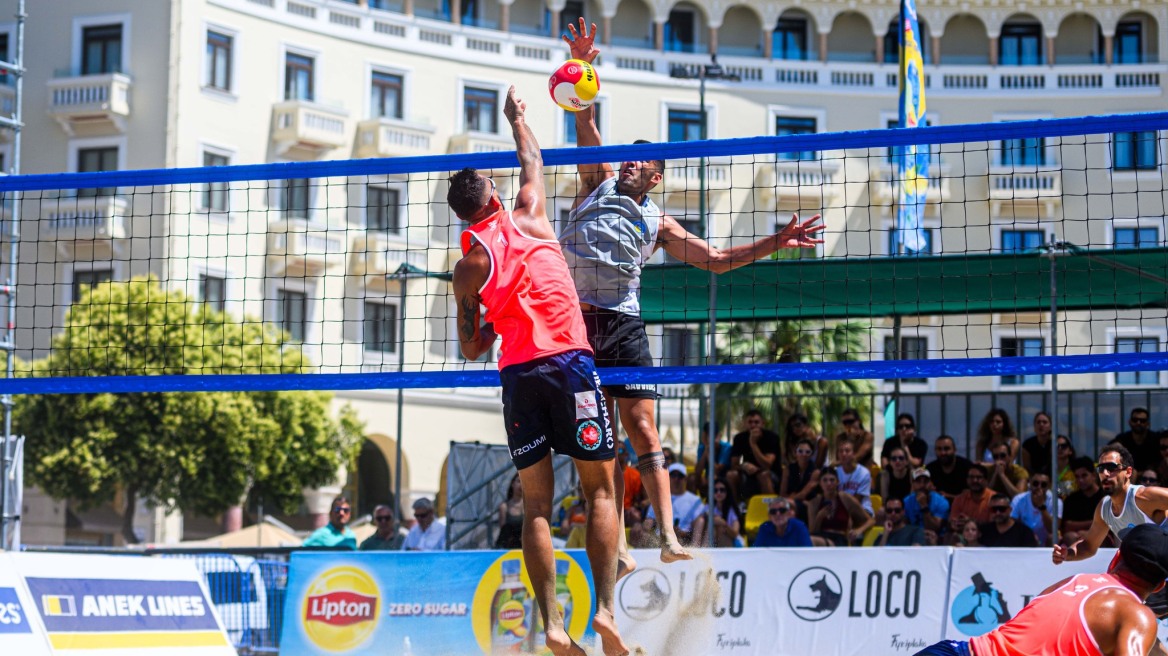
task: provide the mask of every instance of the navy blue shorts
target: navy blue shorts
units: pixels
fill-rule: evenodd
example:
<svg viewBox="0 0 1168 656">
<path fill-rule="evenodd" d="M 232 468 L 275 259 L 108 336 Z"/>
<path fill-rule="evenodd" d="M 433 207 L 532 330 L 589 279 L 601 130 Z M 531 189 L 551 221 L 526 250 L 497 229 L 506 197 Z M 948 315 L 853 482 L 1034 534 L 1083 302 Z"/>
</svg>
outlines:
<svg viewBox="0 0 1168 656">
<path fill-rule="evenodd" d="M 616 311 L 599 308 L 582 310 L 589 342 L 595 354 L 596 367 L 651 367 L 653 363 L 644 322 L 640 317 Z M 651 384 L 629 384 L 625 385 L 605 385 L 604 390 L 613 398 L 640 398 L 657 399 L 656 386 Z"/>
<path fill-rule="evenodd" d="M 594 461 L 615 459 L 615 444 L 592 355 L 582 351 L 570 351 L 507 367 L 500 371 L 505 423 L 512 460 L 517 469 L 524 469 L 540 461 L 552 450 L 579 460 Z"/>
<path fill-rule="evenodd" d="M 914 656 L 973 656 L 969 647 L 969 643 L 965 641 L 944 640 L 928 647 L 916 653 Z"/>
</svg>

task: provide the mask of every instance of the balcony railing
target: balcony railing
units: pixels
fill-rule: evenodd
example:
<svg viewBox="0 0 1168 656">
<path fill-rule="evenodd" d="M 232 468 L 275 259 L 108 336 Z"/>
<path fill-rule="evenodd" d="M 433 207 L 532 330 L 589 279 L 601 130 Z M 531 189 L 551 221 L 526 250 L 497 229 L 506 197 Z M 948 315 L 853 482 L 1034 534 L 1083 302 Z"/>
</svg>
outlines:
<svg viewBox="0 0 1168 656">
<path fill-rule="evenodd" d="M 427 251 L 406 250 L 404 241 L 399 238 L 392 237 L 383 232 L 369 231 L 355 235 L 349 262 L 349 274 L 357 276 L 371 276 L 381 278 L 395 272 L 404 263 L 424 270 L 428 268 Z"/>
<path fill-rule="evenodd" d="M 278 155 L 301 159 L 313 159 L 331 150 L 345 145 L 346 124 L 348 115 L 343 109 L 318 105 L 309 101 L 293 100 L 275 104 L 273 108 L 272 140 Z"/>
<path fill-rule="evenodd" d="M 888 211 L 896 201 L 898 193 L 894 179 L 894 169 L 890 163 L 885 162 L 872 165 L 870 174 L 869 185 L 870 200 L 872 204 L 882 206 Z M 927 180 L 926 204 L 937 204 L 950 198 L 950 175 L 948 167 L 944 166 L 939 167 L 934 163 L 930 168 L 930 174 Z"/>
<path fill-rule="evenodd" d="M 270 272 L 299 272 L 309 276 L 320 275 L 333 263 L 342 261 L 346 248 L 346 242 L 342 234 L 331 234 L 325 226 L 312 223 L 304 219 L 285 219 L 270 223 L 268 227 L 268 255 Z"/>
<path fill-rule="evenodd" d="M 59 244 L 64 242 L 93 241 L 125 238 L 127 234 L 126 223 L 128 212 L 128 200 L 121 196 L 88 196 L 86 197 L 64 197 L 45 202 L 45 208 L 49 211 L 41 213 L 48 218 L 41 223 L 42 238 L 54 241 Z"/>
<path fill-rule="evenodd" d="M 1053 167 L 1023 166 L 991 166 L 988 177 L 989 197 L 993 214 L 1001 214 L 1004 206 L 1011 205 L 1016 212 L 1023 208 L 1045 209 L 1045 217 L 1055 217 L 1055 207 L 1061 204 L 1062 188 L 1062 170 Z"/>
<path fill-rule="evenodd" d="M 683 162 L 667 162 L 663 185 L 665 193 L 698 193 L 700 188 L 700 167 L 699 160 L 694 159 Z M 708 192 L 719 192 L 728 191 L 731 187 L 731 164 L 727 161 L 715 161 L 706 161 L 706 170 L 705 187 Z"/>
<path fill-rule="evenodd" d="M 413 124 L 398 120 L 386 118 L 379 118 L 359 122 L 358 129 L 356 156 L 361 157 L 388 157 L 422 155 L 430 154 L 432 137 L 435 131 L 433 126 Z"/>
<path fill-rule="evenodd" d="M 763 204 L 780 203 L 803 206 L 806 202 L 822 208 L 834 206 L 836 201 L 842 198 L 844 184 L 837 180 L 841 164 L 837 161 L 809 160 L 779 160 L 773 163 L 758 164 L 757 187 Z"/>
<path fill-rule="evenodd" d="M 70 136 L 97 136 L 121 133 L 126 130 L 126 121 L 130 115 L 129 94 L 132 83 L 127 75 L 120 73 L 99 74 L 50 79 L 48 83 L 49 97 L 48 112 Z"/>
</svg>

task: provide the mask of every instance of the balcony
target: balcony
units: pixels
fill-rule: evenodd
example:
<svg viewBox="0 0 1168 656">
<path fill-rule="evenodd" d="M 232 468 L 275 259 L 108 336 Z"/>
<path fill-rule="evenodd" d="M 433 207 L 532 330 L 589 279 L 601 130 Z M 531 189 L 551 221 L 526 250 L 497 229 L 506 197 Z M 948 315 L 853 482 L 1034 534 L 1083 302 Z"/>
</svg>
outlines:
<svg viewBox="0 0 1168 656">
<path fill-rule="evenodd" d="M 342 233 L 330 234 L 326 226 L 310 222 L 304 219 L 295 218 L 275 221 L 268 225 L 267 249 L 269 273 L 275 275 L 285 274 L 290 275 L 320 276 L 333 264 L 342 261 L 346 245 Z"/>
<path fill-rule="evenodd" d="M 42 201 L 39 224 L 39 241 L 55 244 L 59 257 L 66 260 L 85 260 L 108 259 L 114 255 L 114 240 L 127 238 L 129 231 L 129 201 L 125 196 L 101 196 L 65 197 Z M 8 216 L 10 210 L 5 203 L 4 215 Z"/>
<path fill-rule="evenodd" d="M 294 100 L 277 103 L 273 108 L 272 139 L 277 156 L 302 160 L 317 159 L 329 151 L 344 146 L 346 142 L 345 134 L 348 115 L 343 109 L 318 105 L 308 101 Z"/>
<path fill-rule="evenodd" d="M 404 240 L 400 237 L 377 231 L 370 231 L 354 235 L 352 249 L 350 253 L 348 273 L 355 276 L 368 276 L 375 279 L 383 280 L 385 276 L 394 273 L 403 263 L 408 264 L 423 270 L 427 269 L 427 255 L 426 251 L 407 250 Z"/>
<path fill-rule="evenodd" d="M 1061 169 L 1035 166 L 991 166 L 988 175 L 989 198 L 992 214 L 1003 215 L 1003 209 L 1014 215 L 1034 215 L 1040 210 L 1044 211 L 1041 216 L 1054 217 L 1061 203 L 1062 190 L 1061 181 Z"/>
<path fill-rule="evenodd" d="M 779 160 L 772 163 L 758 163 L 757 183 L 758 203 L 763 207 L 778 205 L 781 210 L 814 208 L 819 209 L 836 206 L 843 198 L 844 184 L 837 180 L 840 169 L 840 161 L 804 160 Z"/>
<path fill-rule="evenodd" d="M 128 76 L 120 73 L 97 74 L 53 79 L 48 81 L 49 99 L 48 114 L 56 119 L 66 133 L 71 137 L 103 136 L 124 133 L 126 129 L 126 122 L 130 115 L 129 96 L 132 82 Z"/>
<path fill-rule="evenodd" d="M 695 200 L 701 188 L 700 179 L 701 167 L 698 159 L 683 161 L 672 161 L 666 162 L 666 169 L 663 180 L 662 191 L 667 194 L 682 194 L 692 196 Z M 729 159 L 720 159 L 707 160 L 706 165 L 705 188 L 710 195 L 729 191 L 731 187 L 731 165 Z"/>
<path fill-rule="evenodd" d="M 471 153 L 490 153 L 512 151 L 516 149 L 513 137 L 509 134 L 505 135 L 473 131 L 469 131 L 451 136 L 448 152 L 452 154 Z M 516 159 L 515 166 L 502 169 L 479 170 L 485 175 L 490 176 L 509 172 L 519 165 Z"/>
<path fill-rule="evenodd" d="M 870 201 L 873 206 L 881 206 L 884 216 L 890 215 L 898 194 L 893 178 L 894 169 L 887 161 L 872 165 L 870 173 L 869 186 Z M 925 201 L 927 205 L 935 206 L 950 198 L 950 174 L 947 166 L 938 167 L 934 164 L 930 168 L 930 173 Z"/>
<path fill-rule="evenodd" d="M 388 118 L 379 118 L 359 122 L 357 130 L 356 156 L 361 158 L 374 157 L 390 157 L 426 155 L 431 153 L 431 141 L 435 130 L 434 126 L 414 124 Z"/>
</svg>

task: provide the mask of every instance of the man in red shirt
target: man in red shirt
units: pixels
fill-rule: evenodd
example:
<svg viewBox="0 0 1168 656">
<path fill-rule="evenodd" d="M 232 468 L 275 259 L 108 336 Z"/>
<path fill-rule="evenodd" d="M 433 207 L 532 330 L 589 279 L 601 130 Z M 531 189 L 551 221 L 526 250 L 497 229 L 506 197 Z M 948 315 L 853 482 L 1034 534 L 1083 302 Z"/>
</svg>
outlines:
<svg viewBox="0 0 1168 656">
<path fill-rule="evenodd" d="M 524 118 L 525 106 L 512 87 L 508 91 L 504 113 L 512 127 L 520 165 L 519 184 L 513 212 L 505 211 L 492 181 L 470 168 L 451 175 L 448 205 L 469 226 L 461 238 L 463 257 L 454 267 L 453 282 L 462 355 L 473 361 L 489 350 L 498 336 L 502 338 L 499 362 L 508 445 L 524 490 L 524 520 L 522 536 L 524 559 L 546 629 L 546 646 L 556 655 L 584 656 L 585 652 L 569 637 L 556 601 L 555 561 L 550 529 L 554 484 L 551 451 L 569 455 L 575 460 L 588 508 L 587 550 L 597 596 L 597 611 L 592 621 L 607 656 L 628 653 L 615 624 L 613 598 L 617 566 L 617 502 L 613 480 L 615 445 L 576 293 L 566 263 L 547 215 L 541 151 Z M 480 319 L 480 307 L 486 307 L 486 325 Z"/>
<path fill-rule="evenodd" d="M 1118 553 L 1106 574 L 1080 574 L 1058 582 L 1045 590 L 1013 618 L 992 632 L 968 641 L 943 641 L 918 652 L 916 656 L 1118 656 L 1161 655 L 1165 653 L 1157 638 L 1156 615 L 1142 602 L 1150 593 L 1163 587 L 1168 573 L 1168 533 L 1156 525 L 1143 524 L 1126 531 Z"/>
</svg>

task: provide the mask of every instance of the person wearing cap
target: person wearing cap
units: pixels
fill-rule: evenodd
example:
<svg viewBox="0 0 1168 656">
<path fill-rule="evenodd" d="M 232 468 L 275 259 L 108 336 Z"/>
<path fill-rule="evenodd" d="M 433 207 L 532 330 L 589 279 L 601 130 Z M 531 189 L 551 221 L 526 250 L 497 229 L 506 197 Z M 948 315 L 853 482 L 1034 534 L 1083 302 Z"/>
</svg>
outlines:
<svg viewBox="0 0 1168 656">
<path fill-rule="evenodd" d="M 813 248 L 823 241 L 816 236 L 825 226 L 816 224 L 819 216 L 802 223 L 796 214 L 781 231 L 758 240 L 718 249 L 685 229 L 679 221 L 663 212 L 648 195 L 664 178 L 664 159 L 623 161 L 617 174 L 609 163 L 579 163 L 575 202 L 560 230 L 559 241 L 572 274 L 598 367 L 647 367 L 653 364 L 640 306 L 641 270 L 659 248 L 678 260 L 704 270 L 723 273 L 768 256 L 781 248 Z M 661 561 L 670 562 L 693 557 L 681 547 L 671 528 L 674 522 L 665 500 L 668 480 L 654 417 L 657 394 L 653 384 L 604 385 L 610 413 L 618 408 L 620 423 L 628 432 L 651 506 L 661 519 Z M 579 18 L 579 29 L 570 23 L 564 37 L 573 58 L 591 62 L 601 53 L 595 43 L 596 27 Z M 578 147 L 601 146 L 601 136 L 594 118 L 594 106 L 575 113 Z M 621 532 L 620 574 L 627 574 L 635 566 Z M 615 477 L 618 497 L 623 480 L 619 471 Z"/>
<path fill-rule="evenodd" d="M 686 467 L 678 462 L 667 467 L 670 486 L 671 500 L 670 509 L 674 524 L 674 531 L 683 544 L 704 545 L 703 539 L 706 522 L 704 512 L 706 508 L 700 497 L 686 489 L 687 473 Z M 656 524 L 655 508 L 650 507 L 644 523 L 645 529 L 651 532 Z"/>
<path fill-rule="evenodd" d="M 913 470 L 913 492 L 904 498 L 905 516 L 907 523 L 921 527 L 939 534 L 947 521 L 949 513 L 949 503 L 943 496 L 932 489 L 931 475 L 928 469 L 923 467 L 919 467 Z"/>
<path fill-rule="evenodd" d="M 1117 554 L 1106 573 L 1083 573 L 1062 580 L 1046 589 L 1011 619 L 989 633 L 964 641 L 944 640 L 920 651 L 914 656 L 1005 656 L 1057 654 L 1061 656 L 1140 656 L 1166 653 L 1157 639 L 1158 624 L 1155 615 L 1143 602 L 1153 592 L 1163 588 L 1168 572 L 1168 533 L 1156 525 L 1143 524 L 1126 531 Z"/>
<path fill-rule="evenodd" d="M 420 498 L 413 503 L 413 512 L 416 523 L 409 531 L 402 546 L 402 550 L 411 551 L 441 551 L 446 549 L 446 523 L 444 518 L 435 518 L 433 502 L 427 498 Z"/>
</svg>

